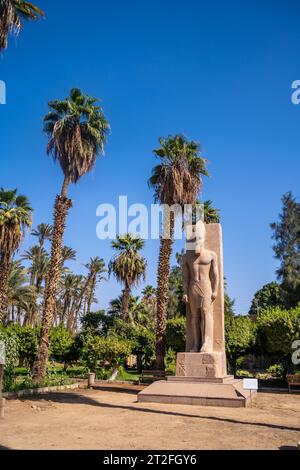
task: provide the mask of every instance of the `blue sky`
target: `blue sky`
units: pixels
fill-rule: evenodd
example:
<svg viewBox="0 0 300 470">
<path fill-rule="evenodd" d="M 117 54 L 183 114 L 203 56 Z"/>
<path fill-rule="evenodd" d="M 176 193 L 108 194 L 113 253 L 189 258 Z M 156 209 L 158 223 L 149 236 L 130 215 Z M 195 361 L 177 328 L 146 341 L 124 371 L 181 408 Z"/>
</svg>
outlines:
<svg viewBox="0 0 300 470">
<path fill-rule="evenodd" d="M 204 180 L 203 199 L 211 199 L 221 211 L 224 241 L 224 263 L 230 295 L 236 299 L 236 313 L 247 313 L 253 295 L 262 285 L 275 279 L 276 262 L 273 258 L 270 222 L 277 220 L 283 194 L 290 189 L 298 197 L 300 180 L 299 149 L 300 106 L 291 103 L 291 83 L 300 77 L 300 3 L 296 0 L 219 1 L 180 0 L 119 0 L 101 1 L 35 0 L 36 4 L 45 10 L 47 18 L 34 24 L 28 24 L 18 39 L 11 38 L 8 49 L 0 60 L 0 78 L 7 84 L 7 104 L 0 107 L 0 130 L 1 186 L 15 188 L 27 195 L 35 208 L 34 223 L 51 222 L 53 201 L 62 183 L 61 169 L 45 154 L 46 140 L 42 133 L 42 121 L 49 100 L 65 97 L 71 87 L 77 86 L 87 93 L 101 98 L 103 107 L 112 127 L 105 158 L 99 160 L 94 171 L 69 190 L 74 203 L 68 221 L 65 243 L 78 250 L 78 261 L 71 267 L 77 272 L 84 272 L 83 264 L 92 256 L 101 256 L 108 262 L 112 254 L 110 242 L 96 239 L 96 207 L 101 203 L 117 204 L 118 195 L 127 195 L 130 204 L 135 202 L 151 204 L 154 198 L 146 183 L 155 161 L 152 151 L 161 135 L 180 133 L 201 142 L 204 156 L 209 159 L 210 178 Z M 159 243 L 148 240 L 144 252 L 148 262 L 147 283 L 155 284 Z M 99 307 L 107 307 L 109 300 L 120 294 L 121 287 L 112 279 L 98 289 Z M 22 248 L 28 247 L 34 241 L 27 236 Z M 181 249 L 182 244 L 177 242 L 174 249 Z"/>
</svg>

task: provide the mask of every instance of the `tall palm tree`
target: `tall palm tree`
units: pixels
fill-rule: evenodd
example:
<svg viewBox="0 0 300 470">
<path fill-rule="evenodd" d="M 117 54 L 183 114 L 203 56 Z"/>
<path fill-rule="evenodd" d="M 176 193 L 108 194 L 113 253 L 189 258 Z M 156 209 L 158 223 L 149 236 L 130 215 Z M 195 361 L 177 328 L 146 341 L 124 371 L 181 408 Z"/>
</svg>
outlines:
<svg viewBox="0 0 300 470">
<path fill-rule="evenodd" d="M 176 135 L 175 137 L 171 136 L 159 140 L 160 148 L 154 150 L 154 154 L 161 162 L 153 169 L 152 174 L 149 180 L 149 185 L 155 190 L 155 201 L 164 205 L 164 208 L 178 205 L 182 206 L 186 204 L 195 205 L 198 194 L 202 186 L 202 180 L 201 175 L 209 176 L 206 169 L 206 160 L 202 158 L 199 143 L 187 140 L 183 135 Z M 171 210 L 170 212 L 165 209 L 163 217 L 163 235 L 161 236 L 158 269 L 157 304 L 156 350 L 156 365 L 158 369 L 164 369 L 164 360 L 166 347 L 165 342 L 169 287 L 170 265 L 174 235 L 174 227 L 176 214 Z"/>
<path fill-rule="evenodd" d="M 18 195 L 16 190 L 5 191 L 4 189 L 0 189 L 0 323 L 2 322 L 5 309 L 5 301 L 7 293 L 8 281 L 11 264 L 13 256 L 16 251 L 20 246 L 25 229 L 31 226 L 32 209 L 27 198 L 21 195 Z"/>
<path fill-rule="evenodd" d="M 49 103 L 50 112 L 44 117 L 44 131 L 49 139 L 47 150 L 48 154 L 52 154 L 54 161 L 58 160 L 64 175 L 64 180 L 60 194 L 56 198 L 54 212 L 54 221 L 51 242 L 51 260 L 46 285 L 43 310 L 42 329 L 37 356 L 33 370 L 33 379 L 35 383 L 42 382 L 45 377 L 49 346 L 49 335 L 52 324 L 56 301 L 56 295 L 62 267 L 62 241 L 68 212 L 72 205 L 67 193 L 69 184 L 78 182 L 82 176 L 91 171 L 100 153 L 104 154 L 104 147 L 110 127 L 100 106 L 97 105 L 98 100 L 83 94 L 79 89 L 74 88 L 66 99 L 62 101 L 54 101 Z"/>
<path fill-rule="evenodd" d="M 128 321 L 133 322 L 133 320 L 130 316 L 129 304 L 130 300 L 131 291 L 134 286 L 138 286 L 141 279 L 145 280 L 146 274 L 146 260 L 138 253 L 144 246 L 144 241 L 140 238 L 130 234 L 127 234 L 122 236 L 118 236 L 116 241 L 112 242 L 112 248 L 118 252 L 109 263 L 109 274 L 113 273 L 118 281 L 124 284 L 124 288 L 122 298 L 122 307 L 123 319 L 128 322 Z"/>
<path fill-rule="evenodd" d="M 84 266 L 89 270 L 87 285 L 87 296 L 86 294 L 87 313 L 90 313 L 93 300 L 95 293 L 96 288 L 98 283 L 106 278 L 102 275 L 107 271 L 105 268 L 105 264 L 104 260 L 98 257 L 95 257 L 90 259 L 89 263 Z"/>
<path fill-rule="evenodd" d="M 23 24 L 23 20 L 36 20 L 45 14 L 36 6 L 32 3 L 27 1 L 19 0 L 0 0 L 0 51 L 7 48 L 8 38 L 9 33 L 18 34 L 22 28 Z"/>
</svg>

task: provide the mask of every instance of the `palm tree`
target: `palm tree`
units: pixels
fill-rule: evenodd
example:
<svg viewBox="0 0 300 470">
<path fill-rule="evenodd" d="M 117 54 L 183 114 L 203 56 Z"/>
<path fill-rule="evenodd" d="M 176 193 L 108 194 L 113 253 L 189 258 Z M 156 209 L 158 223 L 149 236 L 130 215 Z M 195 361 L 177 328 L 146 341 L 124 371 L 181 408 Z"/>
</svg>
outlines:
<svg viewBox="0 0 300 470">
<path fill-rule="evenodd" d="M 43 223 L 39 225 L 30 234 L 38 238 L 39 244 L 37 247 L 32 247 L 34 258 L 35 256 L 36 272 L 36 286 L 38 294 L 40 294 L 42 284 L 48 272 L 49 266 L 49 257 L 47 251 L 44 249 L 45 241 L 49 240 L 50 242 L 52 235 L 52 225 Z"/>
<path fill-rule="evenodd" d="M 105 264 L 104 260 L 98 257 L 95 257 L 90 259 L 89 263 L 84 266 L 89 270 L 87 282 L 86 305 L 87 303 L 87 313 L 90 313 L 91 307 L 95 293 L 96 288 L 98 283 L 106 278 L 102 275 L 107 271 L 105 268 Z"/>
<path fill-rule="evenodd" d="M 157 306 L 156 349 L 156 365 L 158 369 L 164 369 L 166 327 L 169 291 L 170 262 L 174 237 L 175 211 L 171 209 L 173 205 L 178 205 L 182 206 L 186 204 L 195 205 L 198 194 L 202 186 L 202 180 L 201 175 L 209 176 L 206 169 L 206 160 L 201 157 L 200 147 L 198 143 L 193 141 L 188 141 L 184 136 L 176 135 L 175 137 L 171 136 L 159 139 L 160 147 L 153 152 L 161 163 L 155 167 L 149 180 L 149 185 L 155 190 L 155 201 L 164 205 L 163 226 L 163 235 L 161 236 L 158 269 Z"/>
<path fill-rule="evenodd" d="M 77 320 L 82 306 L 83 298 L 86 288 L 87 283 L 84 276 L 72 274 L 66 274 L 61 277 L 59 285 L 58 292 L 57 310 L 59 315 L 61 325 L 64 324 L 69 331 L 73 332 L 77 324 Z"/>
<path fill-rule="evenodd" d="M 128 316 L 131 320 L 131 325 L 139 325 L 147 327 L 151 327 L 151 318 L 145 304 L 139 301 L 139 297 L 134 297 L 130 295 L 128 307 L 129 312 Z M 118 297 L 118 298 L 111 300 L 109 309 L 108 314 L 111 318 L 115 317 L 121 319 L 123 316 L 123 296 Z"/>
<path fill-rule="evenodd" d="M 220 210 L 215 208 L 212 201 L 210 200 L 206 200 L 203 205 L 204 221 L 207 224 L 216 223 L 220 223 Z M 201 204 L 201 202 L 197 200 L 196 205 Z"/>
<path fill-rule="evenodd" d="M 220 223 L 220 210 L 213 207 L 213 204 L 211 200 L 206 200 L 204 203 L 204 222 L 208 224 L 213 223 Z"/>
<path fill-rule="evenodd" d="M 77 254 L 76 250 L 72 249 L 71 247 L 65 246 L 62 249 L 62 254 L 61 258 L 62 262 L 61 261 L 62 268 L 63 268 L 66 262 L 69 261 L 75 261 L 76 259 Z"/>
<path fill-rule="evenodd" d="M 148 285 L 142 290 L 142 294 L 141 303 L 146 311 L 148 315 L 148 323 L 154 326 L 156 321 L 157 301 L 157 289 L 150 285 Z"/>
<path fill-rule="evenodd" d="M 1 187 L 0 192 L 0 323 L 2 322 L 5 309 L 7 291 L 9 274 L 13 255 L 20 246 L 25 229 L 31 226 L 32 209 L 27 198 L 24 196 L 17 194 L 17 190 L 4 191 Z"/>
<path fill-rule="evenodd" d="M 27 274 L 29 275 L 29 285 L 31 289 L 35 290 L 36 296 L 39 297 L 42 292 L 42 285 L 45 278 L 48 272 L 49 264 L 49 256 L 45 249 L 42 248 L 38 245 L 36 245 L 31 247 L 22 254 L 21 259 L 23 261 L 29 261 L 30 264 L 27 270 Z M 30 317 L 30 322 L 35 325 L 36 321 L 36 316 L 38 312 L 38 305 L 36 302 L 31 304 L 32 311 L 26 315 L 26 323 L 27 325 Z"/>
<path fill-rule="evenodd" d="M 36 229 L 32 230 L 31 235 L 37 237 L 39 242 L 40 249 L 43 250 L 44 246 L 46 240 L 51 240 L 52 232 L 52 225 L 43 223 L 38 225 Z"/>
<path fill-rule="evenodd" d="M 157 290 L 151 285 L 146 285 L 142 291 L 142 301 L 145 305 L 150 306 L 151 306 L 154 304 L 156 304 L 156 298 Z"/>
<path fill-rule="evenodd" d="M 30 285 L 35 286 L 40 288 L 42 281 L 45 275 L 46 268 L 48 267 L 49 262 L 49 258 L 48 254 L 46 250 L 37 245 L 31 247 L 22 254 L 21 259 L 25 261 L 30 261 L 30 266 L 27 270 L 30 276 Z"/>
<path fill-rule="evenodd" d="M 35 310 L 37 306 L 36 303 L 36 289 L 32 286 L 26 284 L 26 269 L 21 264 L 21 260 L 12 262 L 9 274 L 7 294 L 7 304 L 10 311 L 11 321 L 15 322 L 15 309 L 17 309 L 17 320 L 20 325 L 21 323 L 21 312 L 25 310 L 25 316 L 24 323 L 28 325 L 31 321 L 31 312 Z"/>
<path fill-rule="evenodd" d="M 18 34 L 22 28 L 23 24 L 22 25 L 23 20 L 36 20 L 45 14 L 36 6 L 30 2 L 21 0 L 0 0 L 0 51 L 7 48 L 8 38 L 8 34 L 11 33 L 18 35 Z"/>
<path fill-rule="evenodd" d="M 138 286 L 142 277 L 145 281 L 146 271 L 146 260 L 138 253 L 144 246 L 144 241 L 140 238 L 130 234 L 127 234 L 122 236 L 118 236 L 116 241 L 112 242 L 112 247 L 118 252 L 109 264 L 109 274 L 113 273 L 118 281 L 124 284 L 124 288 L 122 298 L 122 312 L 124 321 L 128 322 L 129 321 L 134 322 L 130 314 L 129 305 L 131 290 L 134 286 Z"/>
<path fill-rule="evenodd" d="M 80 90 L 75 88 L 71 90 L 69 97 L 62 101 L 54 101 L 49 103 L 50 112 L 44 117 L 44 131 L 49 139 L 47 150 L 48 154 L 52 154 L 54 161 L 58 160 L 64 175 L 64 180 L 60 194 L 56 198 L 54 212 L 54 222 L 51 241 L 51 261 L 45 289 L 41 336 L 37 355 L 33 370 L 33 379 L 35 383 L 42 382 L 45 377 L 49 346 L 49 335 L 52 324 L 56 301 L 56 295 L 62 267 L 62 241 L 68 212 L 72 205 L 67 193 L 69 184 L 78 182 L 82 176 L 91 171 L 100 153 L 104 154 L 104 147 L 110 127 L 100 106 L 97 105 L 98 100 L 83 94 Z"/>
</svg>

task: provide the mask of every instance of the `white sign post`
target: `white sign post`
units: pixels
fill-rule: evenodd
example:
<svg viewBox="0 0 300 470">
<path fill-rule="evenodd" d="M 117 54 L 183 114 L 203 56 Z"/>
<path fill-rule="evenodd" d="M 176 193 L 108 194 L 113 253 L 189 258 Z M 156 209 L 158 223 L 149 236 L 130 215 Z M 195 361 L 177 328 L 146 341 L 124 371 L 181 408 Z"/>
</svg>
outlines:
<svg viewBox="0 0 300 470">
<path fill-rule="evenodd" d="M 246 390 L 250 390 L 250 402 L 252 408 L 252 390 L 258 391 L 258 380 L 256 379 L 243 379 L 243 388 Z"/>
</svg>

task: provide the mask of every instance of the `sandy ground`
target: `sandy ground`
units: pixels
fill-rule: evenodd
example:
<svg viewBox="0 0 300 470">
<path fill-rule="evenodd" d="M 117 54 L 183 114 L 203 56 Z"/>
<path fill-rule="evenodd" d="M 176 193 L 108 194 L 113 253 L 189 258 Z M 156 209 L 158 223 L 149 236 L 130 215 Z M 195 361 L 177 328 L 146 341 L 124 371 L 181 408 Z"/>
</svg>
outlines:
<svg viewBox="0 0 300 470">
<path fill-rule="evenodd" d="M 252 408 L 240 409 L 205 407 L 183 405 L 141 404 L 136 402 L 136 393 L 142 388 L 137 386 L 99 385 L 93 390 L 81 390 L 51 394 L 37 398 L 7 401 L 5 420 L 0 420 L 0 449 L 109 449 L 167 449 L 293 449 L 300 440 L 300 394 L 289 394 L 259 393 Z"/>
</svg>

